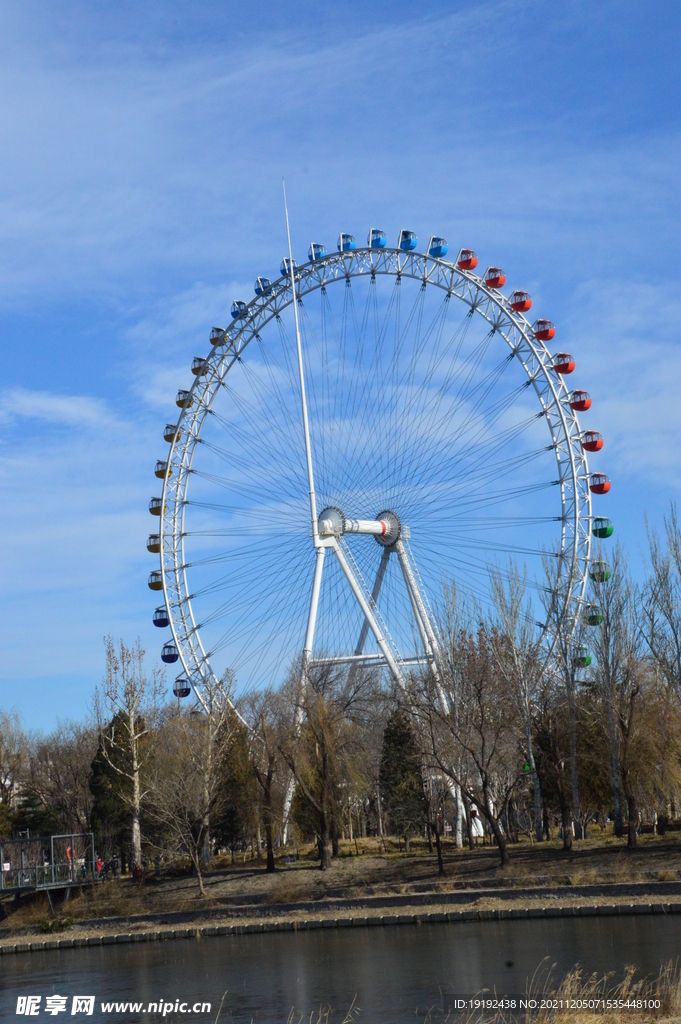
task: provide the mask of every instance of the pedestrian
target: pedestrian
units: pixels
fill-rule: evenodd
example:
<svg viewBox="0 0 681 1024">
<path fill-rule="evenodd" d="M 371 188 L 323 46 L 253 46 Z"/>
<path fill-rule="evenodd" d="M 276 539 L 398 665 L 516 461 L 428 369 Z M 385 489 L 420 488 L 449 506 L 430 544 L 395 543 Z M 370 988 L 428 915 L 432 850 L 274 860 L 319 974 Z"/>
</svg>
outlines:
<svg viewBox="0 0 681 1024">
<path fill-rule="evenodd" d="M 96 873 L 97 877 L 100 877 L 103 867 L 104 867 L 104 863 L 99 855 L 97 855 L 95 865 Z"/>
</svg>

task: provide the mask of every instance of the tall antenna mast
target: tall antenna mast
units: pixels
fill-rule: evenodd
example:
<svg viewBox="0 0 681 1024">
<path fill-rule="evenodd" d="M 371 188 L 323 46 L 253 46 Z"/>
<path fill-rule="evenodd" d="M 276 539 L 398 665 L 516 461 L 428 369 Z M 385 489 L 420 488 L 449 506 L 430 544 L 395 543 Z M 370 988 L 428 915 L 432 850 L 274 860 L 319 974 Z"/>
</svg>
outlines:
<svg viewBox="0 0 681 1024">
<path fill-rule="evenodd" d="M 300 336 L 294 273 L 286 195 L 285 182 L 282 178 L 284 198 L 289 258 L 289 264 L 293 301 L 297 350 L 301 394 L 302 410 L 308 476 L 311 520 L 312 531 L 315 547 L 317 546 L 318 536 L 318 527 L 311 450 L 308 415 L 307 410 L 304 375 L 301 340 Z"/>
</svg>

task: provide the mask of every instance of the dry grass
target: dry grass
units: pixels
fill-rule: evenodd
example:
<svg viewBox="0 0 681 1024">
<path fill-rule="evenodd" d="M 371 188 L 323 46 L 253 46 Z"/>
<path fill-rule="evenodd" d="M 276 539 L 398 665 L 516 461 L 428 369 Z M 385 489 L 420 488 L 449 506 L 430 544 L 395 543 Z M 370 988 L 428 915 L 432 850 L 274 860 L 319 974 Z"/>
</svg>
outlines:
<svg viewBox="0 0 681 1024">
<path fill-rule="evenodd" d="M 181 912 L 200 914 L 204 908 L 224 909 L 225 917 L 238 917 L 237 905 L 249 901 L 278 906 L 286 903 L 384 895 L 436 894 L 454 890 L 484 890 L 526 888 L 622 882 L 661 882 L 681 879 L 681 836 L 668 837 L 643 836 L 638 850 L 628 852 L 624 840 L 614 840 L 610 833 L 576 843 L 570 853 L 564 853 L 558 840 L 534 846 L 526 840 L 510 847 L 511 865 L 501 870 L 496 848 L 478 846 L 475 850 L 456 850 L 450 840 L 444 843 L 445 878 L 438 877 L 436 859 L 424 843 L 414 843 L 411 854 L 400 853 L 397 844 L 388 843 L 388 852 L 379 851 L 378 840 L 362 839 L 357 844 L 341 843 L 341 857 L 334 860 L 330 871 L 320 873 L 313 858 L 313 846 L 301 847 L 298 860 L 285 867 L 280 861 L 276 874 L 267 876 L 262 862 L 252 861 L 231 864 L 231 857 L 215 858 L 205 881 L 207 897 L 200 896 L 196 880 L 177 865 L 159 878 L 151 877 L 138 883 L 126 878 L 83 889 L 81 896 L 74 893 L 67 905 L 56 906 L 58 919 L 86 920 Z M 0 925 L 0 935 L 36 928 L 52 919 L 44 896 L 24 901 L 16 913 L 8 903 L 3 904 L 9 916 Z M 506 900 L 499 906 L 513 906 Z M 607 902 L 616 901 L 608 894 Z"/>
</svg>

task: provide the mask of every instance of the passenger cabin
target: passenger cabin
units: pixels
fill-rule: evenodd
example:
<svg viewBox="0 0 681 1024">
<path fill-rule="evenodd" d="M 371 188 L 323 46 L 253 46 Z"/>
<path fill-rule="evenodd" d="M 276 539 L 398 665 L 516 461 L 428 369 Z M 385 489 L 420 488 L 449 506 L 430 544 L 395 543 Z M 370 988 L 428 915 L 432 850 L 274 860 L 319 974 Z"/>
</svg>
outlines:
<svg viewBox="0 0 681 1024">
<path fill-rule="evenodd" d="M 149 511 L 152 515 L 159 516 L 161 515 L 162 507 L 162 499 L 159 497 L 152 497 L 149 503 Z"/>
<path fill-rule="evenodd" d="M 585 645 L 579 645 L 573 658 L 573 664 L 579 668 L 586 668 L 592 663 L 592 657 Z"/>
<path fill-rule="evenodd" d="M 256 296 L 261 296 L 268 293 L 271 288 L 271 282 L 268 278 L 259 276 L 256 279 L 254 286 L 254 291 Z"/>
<path fill-rule="evenodd" d="M 466 270 L 473 270 L 478 264 L 478 258 L 474 251 L 469 249 L 461 249 L 457 259 L 457 265 L 459 269 Z"/>
<path fill-rule="evenodd" d="M 148 586 L 151 591 L 161 591 L 163 588 L 162 574 L 160 570 L 155 570 L 150 573 L 148 580 Z"/>
<path fill-rule="evenodd" d="M 247 308 L 247 304 L 241 300 L 234 300 L 231 307 L 231 315 L 233 319 L 241 318 L 245 313 Z"/>
<path fill-rule="evenodd" d="M 149 534 L 147 542 L 147 550 L 151 553 L 160 553 L 160 534 Z"/>
<path fill-rule="evenodd" d="M 206 374 L 208 367 L 208 361 L 202 357 L 195 357 L 192 362 L 191 367 L 191 371 L 194 376 L 202 376 Z"/>
<path fill-rule="evenodd" d="M 193 405 L 193 400 L 190 396 L 190 392 L 187 390 L 181 389 L 177 391 L 176 400 L 176 405 L 180 408 L 189 408 Z"/>
<path fill-rule="evenodd" d="M 378 249 L 385 248 L 387 244 L 387 236 L 381 229 L 371 228 L 367 238 L 367 245 L 372 249 Z"/>
<path fill-rule="evenodd" d="M 523 313 L 528 312 L 532 305 L 532 300 L 530 296 L 527 292 L 520 290 L 515 290 L 511 295 L 509 299 L 512 309 L 516 312 Z"/>
<path fill-rule="evenodd" d="M 337 243 L 337 248 L 339 252 L 354 251 L 357 247 L 356 239 L 352 234 L 346 233 L 340 233 Z"/>
<path fill-rule="evenodd" d="M 607 517 L 597 517 L 593 519 L 592 526 L 592 535 L 600 539 L 606 539 L 612 536 L 614 528 L 612 523 Z"/>
<path fill-rule="evenodd" d="M 416 233 L 408 230 L 402 229 L 399 234 L 397 248 L 407 252 L 415 249 L 418 241 Z"/>
<path fill-rule="evenodd" d="M 308 251 L 308 256 L 310 261 L 314 261 L 322 258 L 327 255 L 327 251 L 325 247 L 322 243 L 318 243 L 312 242 Z"/>
<path fill-rule="evenodd" d="M 541 341 L 548 341 L 553 339 L 556 332 L 556 328 L 550 320 L 542 319 L 538 319 L 533 326 L 533 331 L 536 338 Z"/>
<path fill-rule="evenodd" d="M 170 641 L 163 646 L 161 654 L 161 660 L 166 664 L 172 664 L 178 661 L 179 655 L 177 648 L 174 641 Z"/>
<path fill-rule="evenodd" d="M 181 675 L 176 678 L 173 687 L 173 691 L 176 697 L 180 698 L 184 698 L 188 697 L 191 691 L 190 685 L 186 676 Z"/>
<path fill-rule="evenodd" d="M 181 432 L 176 424 L 166 424 L 163 435 L 165 442 L 171 443 L 174 441 L 179 441 L 181 434 Z"/>
<path fill-rule="evenodd" d="M 156 608 L 153 614 L 153 626 L 160 628 L 165 628 L 169 626 L 170 620 L 165 605 Z"/>
<path fill-rule="evenodd" d="M 154 473 L 156 477 L 163 480 L 166 476 L 168 468 L 168 463 L 164 460 L 158 460 L 155 465 Z"/>
<path fill-rule="evenodd" d="M 601 434 L 594 430 L 588 430 L 583 433 L 581 439 L 581 443 L 584 450 L 591 452 L 596 452 L 601 450 L 604 444 L 604 440 Z"/>
<path fill-rule="evenodd" d="M 501 268 L 495 267 L 489 267 L 484 276 L 485 285 L 489 288 L 494 289 L 500 289 L 506 282 L 506 276 Z"/>
<path fill-rule="evenodd" d="M 585 614 L 584 618 L 588 626 L 597 626 L 602 624 L 604 617 L 601 608 L 596 604 L 588 604 L 585 609 Z"/>
<path fill-rule="evenodd" d="M 211 330 L 210 339 L 211 345 L 221 344 L 224 341 L 225 329 L 220 327 L 213 327 Z"/>
<path fill-rule="evenodd" d="M 582 412 L 588 410 L 592 404 L 592 400 L 589 394 L 585 390 L 577 389 L 572 392 L 569 397 L 569 402 L 570 406 L 573 410 Z"/>
<path fill-rule="evenodd" d="M 448 251 L 448 244 L 443 237 L 432 236 L 429 242 L 428 249 L 428 255 L 435 257 L 444 257 Z"/>
<path fill-rule="evenodd" d="M 611 488 L 611 484 L 607 476 L 601 472 L 592 473 L 589 482 L 590 489 L 593 493 L 601 495 L 608 493 Z"/>
<path fill-rule="evenodd" d="M 290 277 L 291 273 L 291 269 L 293 269 L 294 275 L 299 266 L 295 259 L 292 260 L 288 257 L 283 257 L 280 267 L 280 274 L 285 277 Z"/>
<path fill-rule="evenodd" d="M 607 563 L 603 560 L 598 559 L 591 562 L 589 571 L 589 575 L 592 581 L 600 583 L 607 582 L 611 577 L 611 571 Z"/>
<path fill-rule="evenodd" d="M 569 353 L 561 352 L 554 356 L 552 365 L 555 372 L 562 375 L 566 375 L 571 373 L 574 371 L 576 364 L 574 357 Z"/>
</svg>

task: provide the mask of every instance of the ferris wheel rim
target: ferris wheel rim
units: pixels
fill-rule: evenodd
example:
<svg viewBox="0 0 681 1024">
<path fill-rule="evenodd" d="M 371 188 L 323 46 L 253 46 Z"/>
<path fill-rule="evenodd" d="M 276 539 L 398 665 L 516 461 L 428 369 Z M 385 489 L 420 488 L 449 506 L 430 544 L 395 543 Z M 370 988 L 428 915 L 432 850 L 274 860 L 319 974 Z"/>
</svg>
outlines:
<svg viewBox="0 0 681 1024">
<path fill-rule="evenodd" d="M 328 254 L 294 268 L 296 301 L 330 285 L 369 275 L 411 279 L 438 288 L 468 305 L 470 314 L 478 313 L 503 340 L 522 365 L 528 384 L 532 385 L 550 429 L 558 467 L 561 501 L 561 558 L 569 559 L 564 615 L 569 609 L 572 635 L 584 602 L 590 557 L 592 512 L 587 454 L 580 444 L 581 432 L 576 410 L 570 407 L 566 382 L 552 367 L 552 357 L 545 343 L 536 337 L 529 322 L 498 289 L 487 286 L 484 279 L 442 257 L 398 249 L 361 247 L 354 250 Z M 160 522 L 160 556 L 163 593 L 173 636 L 186 676 L 202 704 L 201 685 L 206 678 L 215 676 L 201 638 L 201 624 L 196 622 L 187 576 L 184 549 L 186 499 L 194 458 L 204 424 L 222 384 L 251 341 L 257 339 L 261 330 L 293 303 L 291 276 L 285 275 L 271 283 L 270 288 L 247 304 L 236 320 L 216 337 L 205 361 L 207 372 L 196 376 L 180 414 L 166 464 L 176 468 L 164 476 Z M 547 621 L 541 635 L 549 637 L 551 651 L 557 641 Z M 560 454 L 566 454 L 570 471 L 564 474 Z M 571 502 L 571 539 L 566 536 Z M 572 497 L 566 499 L 566 482 L 571 483 Z M 526 346 L 526 358 L 521 357 L 522 346 Z M 542 394 L 552 397 L 548 406 Z M 563 438 L 556 439 L 556 426 Z"/>
</svg>

